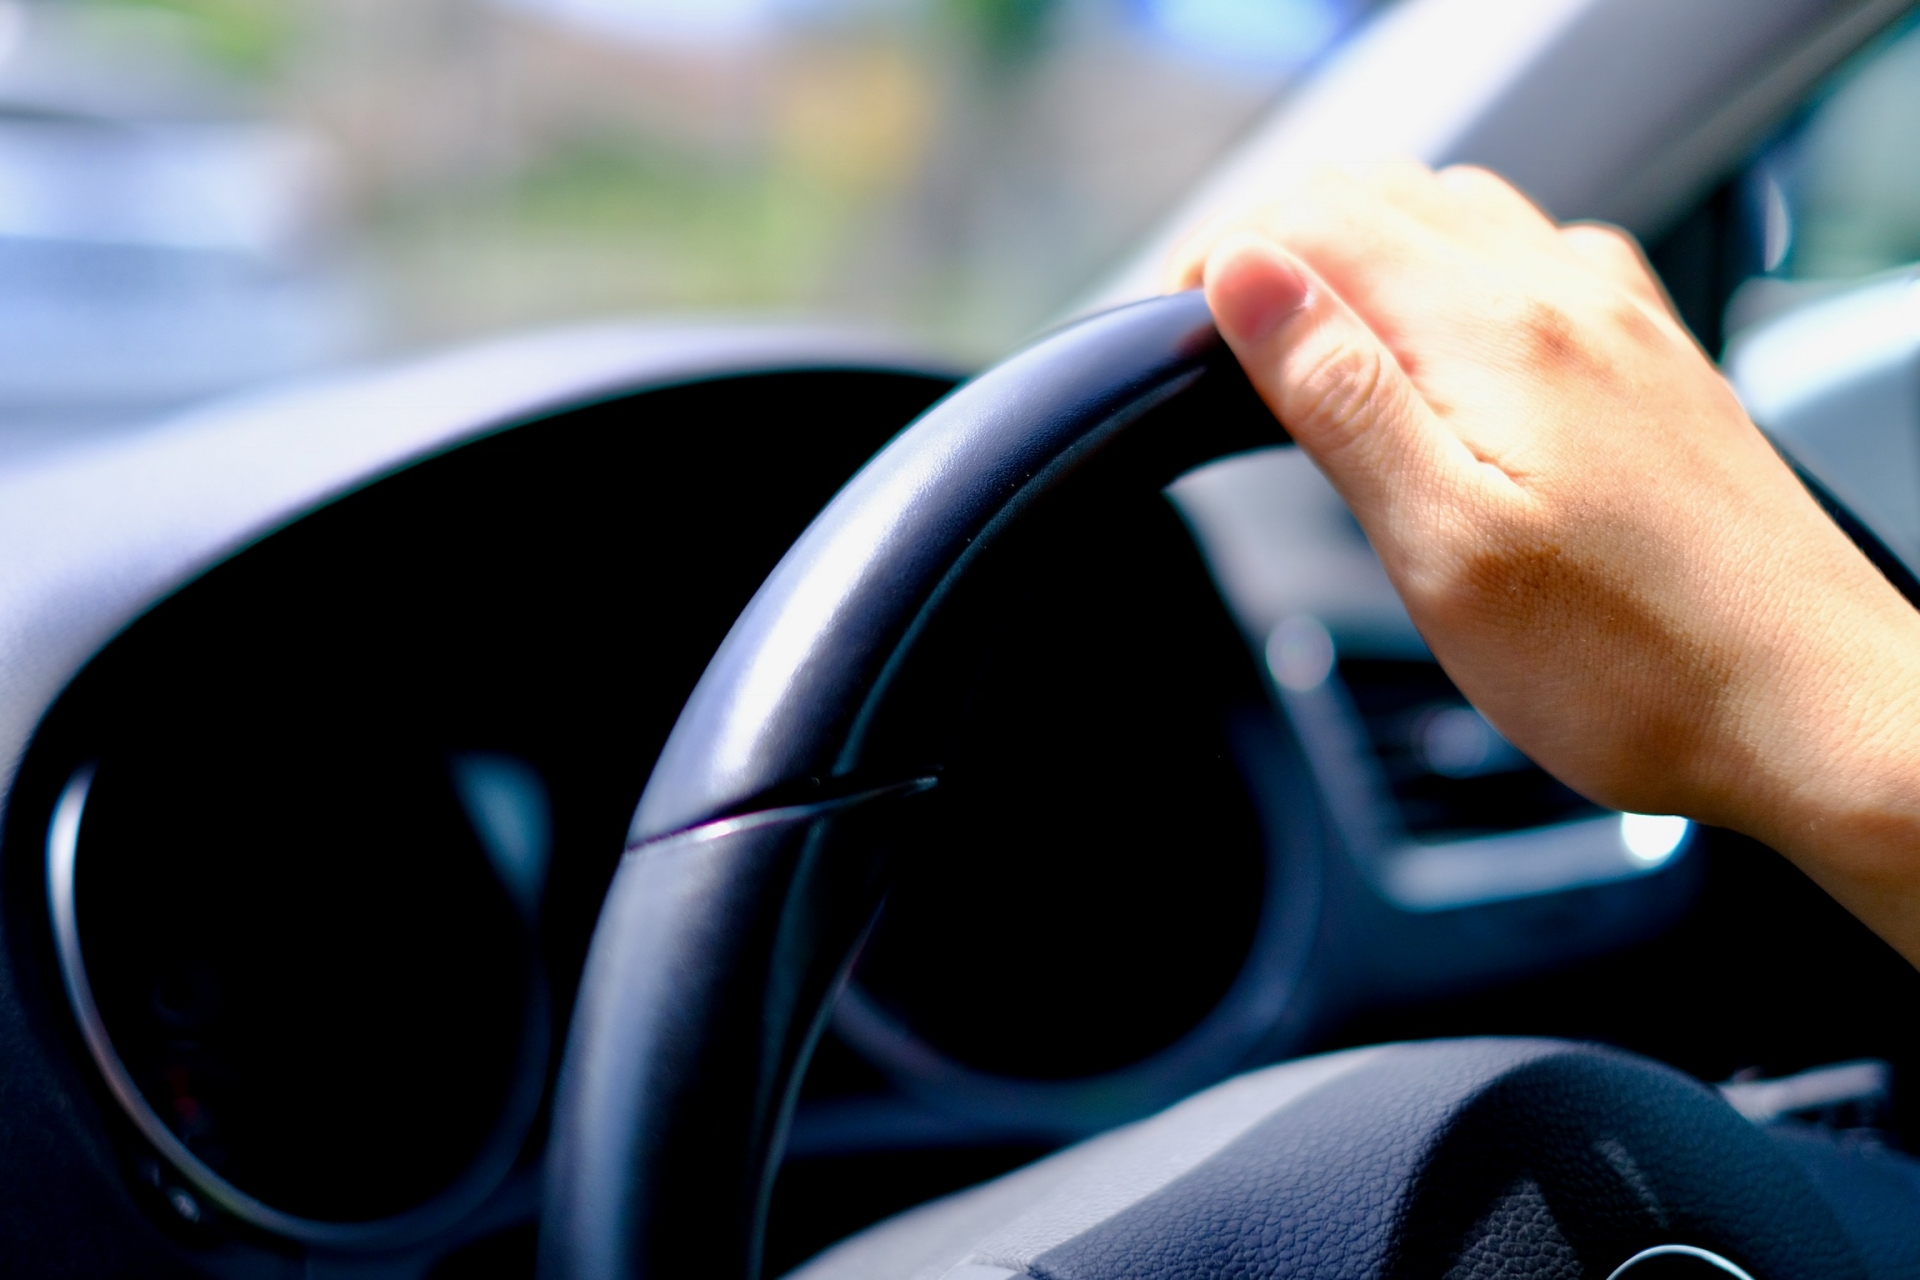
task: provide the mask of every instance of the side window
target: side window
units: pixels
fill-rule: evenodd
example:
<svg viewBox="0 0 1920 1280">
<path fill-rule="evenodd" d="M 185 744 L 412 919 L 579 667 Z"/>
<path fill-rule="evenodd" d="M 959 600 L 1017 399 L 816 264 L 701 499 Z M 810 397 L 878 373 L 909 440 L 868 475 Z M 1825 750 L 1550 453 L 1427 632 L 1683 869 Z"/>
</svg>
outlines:
<svg viewBox="0 0 1920 1280">
<path fill-rule="evenodd" d="M 1718 208 L 1718 226 L 1719 282 L 1728 286 L 1717 308 L 1702 307 L 1712 292 L 1697 289 L 1687 318 L 1710 348 L 1720 351 L 1723 367 L 1753 419 L 1854 512 L 1908 567 L 1920 569 L 1920 339 L 1913 325 L 1913 282 L 1920 271 L 1920 25 L 1911 19 L 1857 55 L 1806 102 L 1708 206 Z M 1667 251 L 1671 265 L 1693 264 L 1698 285 L 1700 261 Z M 1718 325 L 1711 338 L 1700 327 Z"/>
<path fill-rule="evenodd" d="M 1718 354 L 1737 333 L 1811 300 L 1872 275 L 1920 261 L 1920 13 L 1916 13 L 1844 64 L 1757 152 L 1746 167 L 1673 228 L 1649 253 L 1684 317 L 1707 349 Z"/>
<path fill-rule="evenodd" d="M 1852 60 L 1763 148 L 1738 185 L 1756 270 L 1730 296 L 1723 324 L 1728 336 L 1841 285 L 1920 261 L 1920 23 L 1910 19 Z"/>
<path fill-rule="evenodd" d="M 1920 260 L 1920 26 L 1911 23 L 1857 60 L 1763 155 L 1749 175 L 1764 223 L 1765 270 L 1783 279 L 1803 281 L 1850 279 Z"/>
</svg>

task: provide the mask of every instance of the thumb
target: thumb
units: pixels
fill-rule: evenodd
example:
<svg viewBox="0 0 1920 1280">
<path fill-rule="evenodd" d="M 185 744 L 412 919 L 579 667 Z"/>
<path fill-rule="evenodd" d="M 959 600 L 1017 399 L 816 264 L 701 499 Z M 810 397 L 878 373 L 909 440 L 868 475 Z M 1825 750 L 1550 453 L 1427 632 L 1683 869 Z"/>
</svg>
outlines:
<svg viewBox="0 0 1920 1280">
<path fill-rule="evenodd" d="M 1389 350 L 1368 325 L 1305 264 L 1272 241 L 1248 232 L 1224 238 L 1207 257 L 1204 275 L 1206 295 L 1217 326 L 1258 393 L 1295 440 L 1314 459 L 1366 526 L 1385 514 L 1395 495 L 1410 485 L 1427 486 L 1455 464 L 1463 446 L 1437 420 Z"/>
</svg>

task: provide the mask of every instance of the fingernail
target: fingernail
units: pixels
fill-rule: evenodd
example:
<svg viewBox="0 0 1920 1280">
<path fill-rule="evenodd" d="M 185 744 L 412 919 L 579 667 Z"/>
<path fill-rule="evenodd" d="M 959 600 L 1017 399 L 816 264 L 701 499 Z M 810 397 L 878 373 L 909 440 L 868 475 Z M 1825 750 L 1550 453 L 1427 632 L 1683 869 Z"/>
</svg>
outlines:
<svg viewBox="0 0 1920 1280">
<path fill-rule="evenodd" d="M 1218 326 L 1229 341 L 1237 345 L 1258 346 L 1270 338 L 1289 317 L 1306 306 L 1311 297 L 1311 285 L 1302 265 L 1281 247 L 1262 237 L 1241 232 L 1221 242 L 1209 256 L 1204 274 L 1206 295 Z"/>
</svg>

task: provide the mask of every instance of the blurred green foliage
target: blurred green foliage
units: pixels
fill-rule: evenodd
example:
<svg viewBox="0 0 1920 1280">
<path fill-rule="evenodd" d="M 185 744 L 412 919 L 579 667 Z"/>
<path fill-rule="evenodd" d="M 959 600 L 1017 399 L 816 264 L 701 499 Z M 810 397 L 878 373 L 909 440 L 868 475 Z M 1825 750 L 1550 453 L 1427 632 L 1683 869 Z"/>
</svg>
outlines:
<svg viewBox="0 0 1920 1280">
<path fill-rule="evenodd" d="M 821 255 L 821 239 L 842 220 L 832 191 L 778 166 L 721 160 L 634 134 L 576 138 L 535 162 L 508 186 L 501 209 L 526 235 L 556 237 L 600 237 L 647 242 L 661 258 L 687 268 L 693 263 L 727 262 L 727 279 L 743 275 L 758 282 L 741 297 L 714 296 L 712 284 L 688 278 L 686 285 L 701 301 L 758 301 L 790 291 L 803 281 L 783 278 L 813 265 Z"/>
<path fill-rule="evenodd" d="M 157 14 L 176 20 L 185 31 L 196 52 L 226 72 L 252 81 L 266 78 L 281 67 L 296 38 L 298 26 L 298 6 L 291 0 L 84 0 L 87 7 L 96 11 Z"/>
<path fill-rule="evenodd" d="M 536 159 L 506 182 L 465 193 L 438 191 L 422 202 L 396 201 L 377 216 L 375 245 L 382 271 L 409 313 L 401 322 L 421 332 L 458 332 L 651 308 L 761 311 L 804 304 L 833 272 L 861 220 L 844 192 L 790 167 L 720 160 L 634 133 L 572 139 Z"/>
<path fill-rule="evenodd" d="M 255 113 L 308 143 L 316 167 L 313 246 L 374 295 L 384 342 L 399 347 L 594 315 L 697 310 L 837 314 L 911 332 L 964 360 L 989 357 L 1032 330 L 1134 237 L 1274 92 L 1269 81 L 1221 74 L 1141 37 L 1136 0 L 824 0 L 769 7 L 765 31 L 741 40 L 683 41 L 663 19 L 658 30 L 583 21 L 561 0 L 31 0 L 63 16 L 48 26 L 129 66 L 159 66 L 156 83 L 214 90 L 190 101 Z M 673 0 L 689 14 L 716 0 Z"/>
<path fill-rule="evenodd" d="M 1051 18 L 1061 6 L 1060 0 L 945 0 L 945 7 L 953 19 L 970 31 L 990 58 L 999 61 L 1014 61 L 1030 56 L 1042 47 Z"/>
</svg>

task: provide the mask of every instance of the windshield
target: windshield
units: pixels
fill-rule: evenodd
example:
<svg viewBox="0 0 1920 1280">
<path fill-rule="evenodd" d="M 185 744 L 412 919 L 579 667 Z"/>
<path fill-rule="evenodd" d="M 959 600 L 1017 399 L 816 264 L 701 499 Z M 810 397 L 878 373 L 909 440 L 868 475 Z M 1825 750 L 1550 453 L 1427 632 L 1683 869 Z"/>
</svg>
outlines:
<svg viewBox="0 0 1920 1280">
<path fill-rule="evenodd" d="M 1365 0 L 0 0 L 0 332 L 13 356 L 0 376 L 1 451 L 295 373 L 533 326 L 613 316 L 747 314 L 838 318 L 881 328 L 968 364 L 1005 352 L 1089 284 L 1306 66 L 1363 18 Z"/>
</svg>

